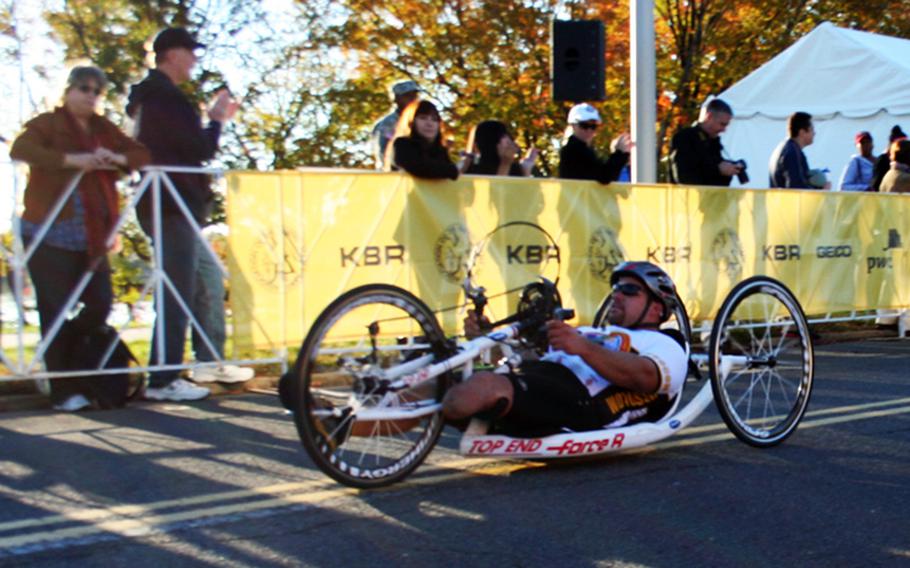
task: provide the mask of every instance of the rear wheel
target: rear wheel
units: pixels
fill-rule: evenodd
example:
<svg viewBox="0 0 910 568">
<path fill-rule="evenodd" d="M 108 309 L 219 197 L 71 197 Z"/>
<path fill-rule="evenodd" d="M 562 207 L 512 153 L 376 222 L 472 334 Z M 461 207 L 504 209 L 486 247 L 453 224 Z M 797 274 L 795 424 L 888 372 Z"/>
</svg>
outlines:
<svg viewBox="0 0 910 568">
<path fill-rule="evenodd" d="M 361 488 L 381 487 L 404 479 L 422 462 L 435 445 L 443 426 L 439 403 L 447 385 L 444 374 L 412 388 L 393 390 L 388 387 L 396 377 L 390 376 L 390 370 L 406 368 L 409 374 L 427 366 L 440 357 L 445 349 L 445 339 L 435 316 L 423 302 L 405 290 L 389 285 L 373 284 L 354 289 L 342 295 L 320 314 L 307 335 L 295 365 L 293 397 L 296 401 L 295 422 L 304 447 L 317 466 L 329 476 L 346 485 Z"/>
<path fill-rule="evenodd" d="M 744 280 L 734 288 L 723 302 L 712 329 L 709 350 L 709 367 L 715 403 L 725 423 L 741 441 L 757 447 L 769 447 L 781 443 L 795 431 L 808 406 L 814 377 L 814 352 L 808 324 L 798 301 L 785 285 L 771 278 L 760 276 Z"/>
</svg>

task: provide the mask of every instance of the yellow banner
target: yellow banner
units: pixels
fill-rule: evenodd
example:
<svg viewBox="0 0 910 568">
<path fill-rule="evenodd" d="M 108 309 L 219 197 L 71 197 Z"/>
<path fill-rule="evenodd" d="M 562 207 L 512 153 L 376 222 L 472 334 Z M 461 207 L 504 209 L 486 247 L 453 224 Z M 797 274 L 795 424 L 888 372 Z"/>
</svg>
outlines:
<svg viewBox="0 0 910 568">
<path fill-rule="evenodd" d="M 809 315 L 857 309 L 908 307 L 910 287 L 906 277 L 910 264 L 904 240 L 910 237 L 910 200 L 902 195 L 615 184 L 605 187 L 593 182 L 541 179 L 463 177 L 457 181 L 423 181 L 399 174 L 305 170 L 290 172 L 232 172 L 228 177 L 229 256 L 235 345 L 242 350 L 299 345 L 312 322 L 331 301 L 345 291 L 365 283 L 390 283 L 408 289 L 437 311 L 446 332 L 455 332 L 464 312 L 449 308 L 463 304 L 462 282 L 470 262 L 474 281 L 488 290 L 492 318 L 505 317 L 515 305 L 518 293 L 508 293 L 541 276 L 558 281 L 564 305 L 576 309 L 578 322 L 589 322 L 608 290 L 610 272 L 621 260 L 648 260 L 662 266 L 672 276 L 693 320 L 711 318 L 730 289 L 748 276 L 763 274 L 778 278 L 792 289 Z"/>
</svg>

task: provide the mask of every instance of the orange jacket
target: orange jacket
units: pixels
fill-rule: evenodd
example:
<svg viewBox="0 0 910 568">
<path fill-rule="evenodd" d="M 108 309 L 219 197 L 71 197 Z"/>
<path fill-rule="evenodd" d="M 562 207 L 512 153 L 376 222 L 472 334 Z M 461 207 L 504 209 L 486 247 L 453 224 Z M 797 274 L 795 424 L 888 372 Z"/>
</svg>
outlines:
<svg viewBox="0 0 910 568">
<path fill-rule="evenodd" d="M 34 223 L 42 222 L 79 170 L 63 166 L 64 155 L 70 153 L 81 153 L 85 150 L 78 147 L 77 138 L 60 106 L 53 111 L 42 113 L 25 124 L 25 129 L 14 142 L 10 152 L 11 159 L 27 162 L 30 166 L 30 174 L 24 197 L 25 210 L 21 218 Z M 149 163 L 151 158 L 149 151 L 141 144 L 125 135 L 110 121 L 99 115 L 93 115 L 90 119 L 90 130 L 101 140 L 106 141 L 103 145 L 115 153 L 124 154 L 129 169 L 139 168 Z M 85 184 L 91 184 L 86 188 L 102 191 L 101 183 L 88 171 L 80 181 L 80 189 Z M 66 219 L 73 216 L 73 205 L 70 199 L 57 218 Z"/>
</svg>

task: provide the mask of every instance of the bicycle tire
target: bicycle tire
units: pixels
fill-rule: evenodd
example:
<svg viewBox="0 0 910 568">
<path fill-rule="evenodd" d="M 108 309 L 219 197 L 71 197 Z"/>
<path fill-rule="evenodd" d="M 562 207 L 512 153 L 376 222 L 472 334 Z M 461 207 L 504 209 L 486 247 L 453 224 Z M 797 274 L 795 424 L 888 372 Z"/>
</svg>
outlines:
<svg viewBox="0 0 910 568">
<path fill-rule="evenodd" d="M 738 439 L 754 447 L 765 448 L 777 445 L 793 434 L 807 409 L 814 378 L 814 350 L 808 324 L 798 300 L 783 283 L 765 276 L 756 276 L 739 283 L 724 300 L 712 328 L 709 349 L 709 371 L 715 403 L 725 424 Z M 723 357 L 738 357 L 745 357 L 744 364 L 735 371 L 724 368 Z"/>
<path fill-rule="evenodd" d="M 410 429 L 402 421 L 386 420 L 357 421 L 358 413 L 389 401 L 380 397 L 379 382 L 370 375 L 378 368 L 387 368 L 413 358 L 433 354 L 434 361 L 445 344 L 444 335 L 434 315 L 424 302 L 405 290 L 391 285 L 371 284 L 353 289 L 340 296 L 319 315 L 306 336 L 295 364 L 295 377 L 299 386 L 294 391 L 299 411 L 294 412 L 296 426 L 304 448 L 317 467 L 330 477 L 345 485 L 365 489 L 381 487 L 403 480 L 421 464 L 438 440 L 444 422 L 439 409 L 423 417 Z M 392 395 L 402 407 L 438 403 L 448 386 L 448 375 L 443 375 L 415 389 Z"/>
</svg>

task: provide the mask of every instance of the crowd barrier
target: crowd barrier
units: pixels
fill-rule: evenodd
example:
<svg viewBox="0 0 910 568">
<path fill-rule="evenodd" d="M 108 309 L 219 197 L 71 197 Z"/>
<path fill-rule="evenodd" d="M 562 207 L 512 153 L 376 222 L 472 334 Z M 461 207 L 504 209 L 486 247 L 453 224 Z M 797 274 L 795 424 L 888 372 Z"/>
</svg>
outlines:
<svg viewBox="0 0 910 568">
<path fill-rule="evenodd" d="M 609 272 L 622 260 L 645 259 L 663 266 L 673 278 L 693 320 L 710 320 L 733 285 L 752 275 L 765 274 L 787 283 L 816 322 L 875 317 L 874 309 L 905 310 L 910 304 L 910 197 L 894 194 L 714 188 L 660 185 L 600 184 L 586 181 L 464 176 L 457 181 L 421 181 L 405 174 L 309 169 L 279 172 L 231 172 L 227 173 L 231 288 L 235 304 L 235 343 L 244 347 L 297 346 L 318 313 L 343 291 L 368 282 L 394 283 L 413 292 L 439 313 L 446 331 L 456 332 L 464 313 L 448 307 L 463 305 L 462 281 L 470 264 L 473 278 L 493 296 L 518 288 L 541 275 L 558 281 L 564 304 L 575 308 L 580 322 L 589 322 L 609 289 Z M 515 305 L 517 293 L 498 296 L 489 304 L 494 316 L 506 315 Z"/>
<path fill-rule="evenodd" d="M 26 329 L 25 287 L 28 276 L 27 263 L 70 197 L 76 189 L 82 176 L 79 172 L 71 180 L 30 244 L 26 248 L 20 236 L 18 212 L 24 187 L 21 168 L 12 174 L 11 240 L 0 244 L 0 251 L 6 270 L 6 278 L 15 304 L 15 313 L 0 312 L 3 326 L 3 348 L 0 352 L 0 362 L 8 371 L 0 376 L 0 382 L 24 379 L 48 379 L 122 373 L 124 369 L 112 368 L 104 369 L 117 341 L 112 340 L 97 369 L 78 371 L 50 372 L 42 368 L 44 354 L 79 300 L 91 277 L 91 273 L 86 270 L 70 294 L 64 308 L 52 324 L 47 335 L 36 342 L 30 341 Z M 147 329 L 147 337 L 159 344 L 156 360 L 128 369 L 133 372 L 192 369 L 223 364 L 245 365 L 277 364 L 286 369 L 287 354 L 285 349 L 280 348 L 263 356 L 262 349 L 253 356 L 238 356 L 219 358 L 211 340 L 190 309 L 190 299 L 181 297 L 163 270 L 160 250 L 154 247 L 152 258 L 145 271 L 145 282 L 139 294 L 139 304 L 153 297 L 160 300 L 166 292 L 173 294 L 184 313 L 188 315 L 191 328 L 216 360 L 208 363 L 190 362 L 179 365 L 164 364 L 164 318 L 157 318 L 155 329 Z M 140 198 L 150 191 L 153 205 L 152 228 L 156 238 L 162 232 L 160 209 L 162 191 L 170 194 L 184 216 L 192 226 L 195 234 L 227 278 L 227 271 L 180 197 L 168 174 L 173 173 L 205 173 L 220 179 L 224 171 L 214 169 L 170 167 L 146 167 L 138 182 L 123 186 L 124 203 L 116 224 L 105 238 L 109 247 L 114 243 L 117 234 L 129 221 L 136 222 L 135 210 Z M 126 322 L 118 327 L 118 340 L 126 329 L 135 327 L 131 313 Z M 34 348 L 33 353 L 28 353 L 30 347 Z"/>
<path fill-rule="evenodd" d="M 468 274 L 488 291 L 492 318 L 514 310 L 518 288 L 540 276 L 558 281 L 564 304 L 576 308 L 578 322 L 589 322 L 609 288 L 609 273 L 622 260 L 645 259 L 663 266 L 674 279 L 694 321 L 709 321 L 732 286 L 753 274 L 766 274 L 782 280 L 795 292 L 814 322 L 874 318 L 876 309 L 897 310 L 903 336 L 910 296 L 910 254 L 910 198 L 902 195 L 615 184 L 605 187 L 593 182 L 546 179 L 463 177 L 457 181 L 422 181 L 397 173 L 310 169 L 262 173 L 191 168 L 146 168 L 140 183 L 128 187 L 120 220 L 108 240 L 131 218 L 141 195 L 148 190 L 159 204 L 162 191 L 177 196 L 168 172 L 224 174 L 227 190 L 228 256 L 233 354 L 222 362 L 239 365 L 278 364 L 283 369 L 318 313 L 339 294 L 362 283 L 385 282 L 408 288 L 436 310 L 447 333 L 456 333 L 463 316 L 462 282 Z M 55 378 L 100 374 L 95 370 L 52 373 L 42 369 L 42 356 L 63 322 L 62 314 L 28 357 L 23 302 L 27 261 L 49 226 L 48 220 L 31 246 L 23 247 L 14 214 L 12 243 L 0 244 L 17 310 L 13 318 L 3 312 L 4 340 L 0 361 L 9 372 L 0 381 L 27 378 Z M 140 295 L 142 300 L 173 290 L 156 252 Z M 159 360 L 133 370 L 193 369 L 201 364 L 165 365 Z M 209 348 L 212 343 L 193 316 L 185 297 L 178 301 Z M 52 213 L 54 219 L 79 182 L 76 176 Z M 69 299 L 71 308 L 89 280 L 86 273 Z M 181 201 L 177 199 L 200 239 L 206 240 Z M 22 180 L 14 182 L 14 197 L 21 198 Z M 157 340 L 163 341 L 163 326 L 159 324 Z"/>
</svg>

